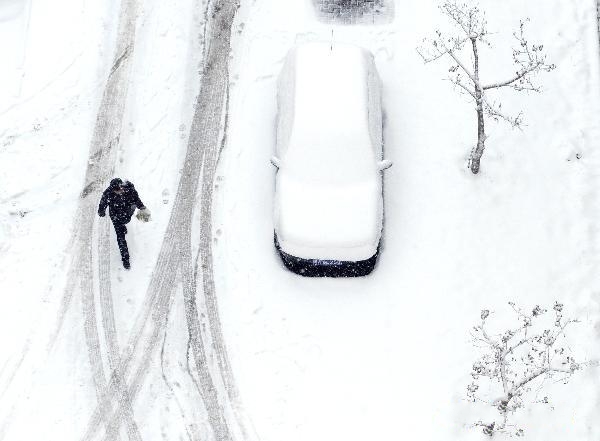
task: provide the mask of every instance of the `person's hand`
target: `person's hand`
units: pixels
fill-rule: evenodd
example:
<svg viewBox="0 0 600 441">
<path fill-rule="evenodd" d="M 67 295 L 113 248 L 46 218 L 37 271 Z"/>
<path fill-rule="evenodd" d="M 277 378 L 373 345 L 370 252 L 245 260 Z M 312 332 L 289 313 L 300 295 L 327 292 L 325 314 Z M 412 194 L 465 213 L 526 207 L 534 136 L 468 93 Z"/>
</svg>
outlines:
<svg viewBox="0 0 600 441">
<path fill-rule="evenodd" d="M 98 214 L 100 217 L 104 217 L 105 216 L 105 212 L 99 211 L 98 210 Z"/>
<path fill-rule="evenodd" d="M 151 217 L 151 213 L 150 212 L 147 208 L 142 208 L 144 209 L 139 209 L 136 215 L 137 219 L 141 221 L 146 222 L 150 221 Z"/>
</svg>

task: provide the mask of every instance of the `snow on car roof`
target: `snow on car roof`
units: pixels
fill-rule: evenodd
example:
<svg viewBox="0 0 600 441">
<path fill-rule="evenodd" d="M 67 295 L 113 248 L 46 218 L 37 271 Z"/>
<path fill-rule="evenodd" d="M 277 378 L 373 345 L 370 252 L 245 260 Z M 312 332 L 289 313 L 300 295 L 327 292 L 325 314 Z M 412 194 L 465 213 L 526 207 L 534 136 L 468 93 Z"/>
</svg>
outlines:
<svg viewBox="0 0 600 441">
<path fill-rule="evenodd" d="M 275 229 L 283 250 L 297 257 L 355 261 L 370 258 L 376 251 L 382 228 L 382 199 L 381 176 L 376 163 L 380 144 L 375 146 L 373 141 L 379 135 L 370 133 L 369 117 L 381 127 L 379 93 L 372 93 L 374 88 L 379 87 L 372 56 L 366 50 L 350 45 L 331 45 L 327 43 L 311 43 L 294 48 L 289 54 L 280 77 L 279 88 L 279 126 L 278 141 L 282 156 L 277 181 L 275 204 Z"/>
<path fill-rule="evenodd" d="M 285 160 L 286 165 L 292 170 L 300 171 L 304 176 L 308 174 L 316 180 L 340 181 L 360 179 L 373 176 L 375 157 L 368 126 L 369 107 L 369 76 L 370 69 L 374 69 L 372 57 L 367 51 L 356 46 L 341 44 L 332 46 L 328 43 L 310 43 L 298 47 L 289 54 L 294 59 L 289 65 L 293 72 L 293 111 L 288 151 Z"/>
</svg>

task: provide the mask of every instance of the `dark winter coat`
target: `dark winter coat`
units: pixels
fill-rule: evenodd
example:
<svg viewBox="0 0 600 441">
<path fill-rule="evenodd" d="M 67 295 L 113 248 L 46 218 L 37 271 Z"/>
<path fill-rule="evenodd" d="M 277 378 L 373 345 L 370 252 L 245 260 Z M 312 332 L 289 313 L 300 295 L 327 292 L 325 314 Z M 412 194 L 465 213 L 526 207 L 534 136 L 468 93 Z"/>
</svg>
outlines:
<svg viewBox="0 0 600 441">
<path fill-rule="evenodd" d="M 111 181 L 111 185 L 104 191 L 99 205 L 98 212 L 99 216 L 104 216 L 107 205 L 109 208 L 109 214 L 114 224 L 127 224 L 131 219 L 136 208 L 141 209 L 145 208 L 133 184 L 127 181 L 118 184 L 116 179 Z M 125 191 L 121 194 L 117 194 L 114 189 L 119 186 Z"/>
</svg>

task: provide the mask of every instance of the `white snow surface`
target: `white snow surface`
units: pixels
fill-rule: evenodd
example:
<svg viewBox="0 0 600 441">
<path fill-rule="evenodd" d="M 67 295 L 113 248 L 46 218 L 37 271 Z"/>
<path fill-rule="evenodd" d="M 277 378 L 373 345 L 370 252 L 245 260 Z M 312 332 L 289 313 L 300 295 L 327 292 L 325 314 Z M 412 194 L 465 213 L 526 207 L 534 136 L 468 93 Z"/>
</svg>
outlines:
<svg viewBox="0 0 600 441">
<path fill-rule="evenodd" d="M 215 280 L 223 328 L 243 407 L 253 424 L 252 439 L 264 441 L 397 440 L 487 440 L 471 423 L 487 417 L 490 408 L 465 401 L 475 351 L 468 333 L 484 308 L 503 318 L 511 300 L 527 308 L 562 301 L 567 312 L 579 319 L 571 346 L 582 360 L 600 359 L 600 152 L 600 81 L 598 34 L 595 1 L 481 0 L 496 48 L 482 50 L 482 74 L 494 79 L 512 75 L 510 35 L 524 16 L 532 39 L 542 42 L 557 70 L 542 76 L 543 94 L 497 94 L 507 112 L 523 110 L 527 125 L 522 132 L 491 122 L 481 173 L 473 177 L 464 165 L 476 134 L 473 106 L 446 82 L 447 63 L 424 65 L 414 48 L 442 22 L 434 0 L 397 3 L 390 24 L 342 26 L 319 23 L 309 0 L 242 0 L 234 30 L 229 125 L 215 185 L 214 230 Z M 112 58 L 119 3 L 66 0 L 51 2 L 6 0 L 0 3 L 0 268 L 0 441 L 80 440 L 97 402 L 84 335 L 81 299 L 74 297 L 55 345 L 48 349 L 65 287 L 72 222 L 83 180 L 93 125 Z M 277 79 L 288 51 L 298 43 L 324 40 L 361 46 L 373 53 L 383 88 L 385 157 L 395 163 L 386 173 L 384 244 L 376 271 L 361 279 L 308 279 L 286 271 L 273 246 L 274 171 L 268 161 L 275 148 Z M 116 174 L 133 182 L 154 217 L 149 224 L 132 223 L 128 238 L 133 261 L 130 273 L 113 265 L 112 284 L 119 341 L 125 341 L 144 294 L 170 212 L 198 87 L 201 23 L 197 1 L 145 2 L 139 13 L 137 38 Z M 201 399 L 186 371 L 186 333 L 181 296 L 177 296 L 164 337 L 161 359 L 152 359 L 150 374 L 134 407 L 143 441 L 189 439 L 187 430 L 198 427 L 203 439 L 212 439 Z M 517 414 L 516 421 L 526 429 L 525 440 L 590 441 L 600 439 L 600 376 L 597 367 L 576 374 L 568 384 L 546 384 L 553 406 L 536 405 Z M 118 263 L 118 251 L 113 241 L 111 260 Z"/>
<path fill-rule="evenodd" d="M 353 261 L 368 259 L 376 253 L 381 235 L 383 211 L 382 176 L 376 165 L 382 154 L 380 94 L 377 90 L 380 86 L 372 55 L 359 46 L 314 42 L 290 49 L 278 80 L 278 128 L 276 152 L 280 160 L 276 181 L 274 208 L 274 228 L 282 250 L 294 256 L 310 259 L 327 259 Z"/>
<path fill-rule="evenodd" d="M 2 338 L 0 361 L 0 440 L 80 440 L 97 403 L 82 317 L 83 306 L 79 295 L 72 298 L 54 346 L 48 344 L 56 334 L 71 252 L 70 238 L 78 200 L 82 189 L 91 139 L 101 97 L 114 57 L 120 1 L 96 2 L 81 0 L 31 1 L 0 3 L 0 33 L 0 54 L 18 51 L 0 71 L 0 302 L 0 334 Z M 144 203 L 152 212 L 152 222 L 145 224 L 134 219 L 128 226 L 128 242 L 132 260 L 131 272 L 123 272 L 111 225 L 112 290 L 119 342 L 126 342 L 138 311 L 160 246 L 177 186 L 198 87 L 198 70 L 201 61 L 202 5 L 186 0 L 165 2 L 151 2 L 138 9 L 136 45 L 132 55 L 131 78 L 116 164 L 116 176 L 133 181 Z M 163 363 L 154 359 L 148 386 L 142 389 L 135 412 L 143 439 L 159 439 L 165 429 L 174 440 L 187 434 L 176 402 L 194 393 L 184 367 L 187 330 L 181 320 L 170 323 L 162 338 L 167 352 L 171 354 Z M 183 385 L 184 390 L 171 391 L 161 374 L 167 373 L 170 382 Z M 191 420 L 200 419 L 189 406 L 183 405 L 183 412 Z M 174 314 L 183 314 L 181 300 L 174 303 Z M 5 7 L 12 11 L 17 5 L 20 14 L 5 16 Z M 110 222 L 107 217 L 96 223 Z"/>
<path fill-rule="evenodd" d="M 469 427 L 494 411 L 466 402 L 466 389 L 477 352 L 468 333 L 485 307 L 507 317 L 510 299 L 526 308 L 561 301 L 580 319 L 577 347 L 582 359 L 599 358 L 598 166 L 597 137 L 599 133 L 598 40 L 594 1 L 482 1 L 497 50 L 482 49 L 482 74 L 492 81 L 513 74 L 509 41 L 521 18 L 530 17 L 529 38 L 542 42 L 557 70 L 540 77 L 543 94 L 498 93 L 507 112 L 523 110 L 527 125 L 522 132 L 488 121 L 489 137 L 480 175 L 474 177 L 466 168 L 466 160 L 477 136 L 473 106 L 444 80 L 449 66 L 444 62 L 424 65 L 415 48 L 443 22 L 434 1 L 396 3 L 394 20 L 388 25 L 338 26 L 316 22 L 310 2 L 259 0 L 242 4 L 233 59 L 230 126 L 220 165 L 215 222 L 216 277 L 226 335 L 243 400 L 261 440 L 400 440 L 485 439 L 480 430 Z M 274 172 L 268 161 L 275 144 L 277 78 L 288 51 L 298 43 L 323 40 L 359 45 L 373 53 L 382 84 L 385 157 L 395 163 L 385 174 L 384 242 L 377 267 L 370 276 L 359 279 L 307 279 L 288 273 L 272 246 Z M 568 383 L 550 385 L 554 409 L 538 405 L 517 415 L 517 422 L 525 426 L 527 439 L 592 441 L 600 436 L 598 370 L 591 369 Z"/>
</svg>

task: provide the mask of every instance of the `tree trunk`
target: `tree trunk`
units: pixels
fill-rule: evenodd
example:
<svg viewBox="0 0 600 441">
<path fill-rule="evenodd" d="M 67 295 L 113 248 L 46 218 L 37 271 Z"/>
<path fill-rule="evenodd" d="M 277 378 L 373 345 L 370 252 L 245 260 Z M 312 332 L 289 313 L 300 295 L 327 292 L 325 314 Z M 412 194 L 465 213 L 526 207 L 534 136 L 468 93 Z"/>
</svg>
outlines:
<svg viewBox="0 0 600 441">
<path fill-rule="evenodd" d="M 470 161 L 470 168 L 473 174 L 478 174 L 480 167 L 480 163 L 485 147 L 485 133 L 484 118 L 482 100 L 480 91 L 476 92 L 477 105 L 476 109 L 477 113 L 478 128 L 477 133 L 477 145 L 471 154 Z"/>
<path fill-rule="evenodd" d="M 479 80 L 479 60 L 477 46 L 477 41 L 475 37 L 470 38 L 472 44 L 474 69 L 474 80 L 475 96 L 478 127 L 477 136 L 477 147 L 472 151 L 470 159 L 470 168 L 473 174 L 478 174 L 480 167 L 480 161 L 485 148 L 485 130 L 483 104 L 483 90 L 481 87 Z"/>
</svg>

